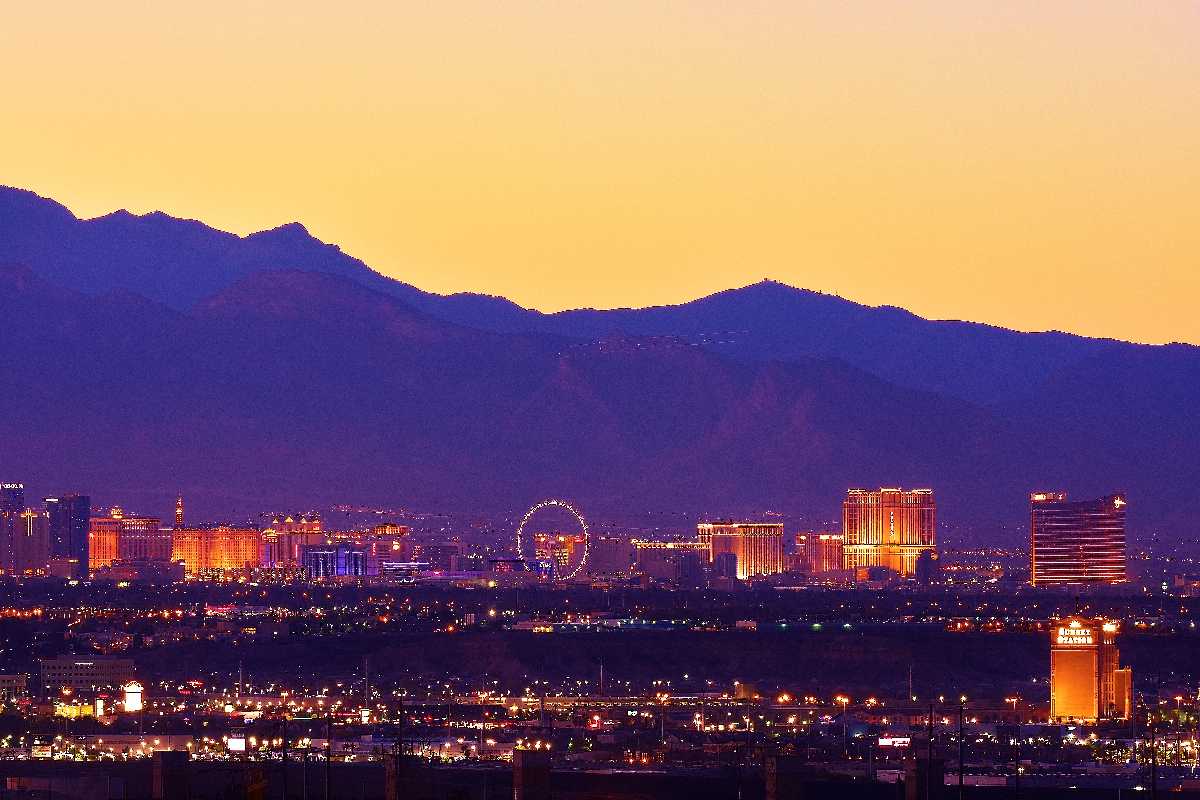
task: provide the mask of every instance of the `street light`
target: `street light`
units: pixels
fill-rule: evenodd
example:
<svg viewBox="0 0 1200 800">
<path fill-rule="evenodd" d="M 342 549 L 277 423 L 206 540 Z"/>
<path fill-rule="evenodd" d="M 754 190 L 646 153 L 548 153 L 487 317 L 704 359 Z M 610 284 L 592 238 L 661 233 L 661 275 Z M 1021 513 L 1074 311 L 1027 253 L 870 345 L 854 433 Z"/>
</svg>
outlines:
<svg viewBox="0 0 1200 800">
<path fill-rule="evenodd" d="M 847 722 L 847 706 L 850 699 L 846 696 L 842 695 L 838 695 L 834 700 L 842 705 L 843 750 L 843 757 L 849 759 L 848 749 Z"/>
</svg>

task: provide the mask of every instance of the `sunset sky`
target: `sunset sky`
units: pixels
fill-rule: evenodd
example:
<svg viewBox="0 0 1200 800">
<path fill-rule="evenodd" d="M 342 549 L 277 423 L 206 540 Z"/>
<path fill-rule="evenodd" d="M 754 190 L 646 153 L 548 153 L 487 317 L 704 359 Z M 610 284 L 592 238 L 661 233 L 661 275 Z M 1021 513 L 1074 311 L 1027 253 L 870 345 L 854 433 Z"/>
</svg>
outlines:
<svg viewBox="0 0 1200 800">
<path fill-rule="evenodd" d="M 1200 2 L 1159 2 L 729 2 L 292 2 L 21 3 L 7 6 L 0 27 L 0 181 L 59 199 L 81 216 L 159 209 L 243 234 L 294 220 L 385 273 L 433 291 L 483 290 L 544 310 L 676 302 L 767 277 L 872 304 L 900 305 L 925 316 L 972 319 L 1024 329 L 1058 329 L 1146 341 L 1200 341 Z"/>
</svg>

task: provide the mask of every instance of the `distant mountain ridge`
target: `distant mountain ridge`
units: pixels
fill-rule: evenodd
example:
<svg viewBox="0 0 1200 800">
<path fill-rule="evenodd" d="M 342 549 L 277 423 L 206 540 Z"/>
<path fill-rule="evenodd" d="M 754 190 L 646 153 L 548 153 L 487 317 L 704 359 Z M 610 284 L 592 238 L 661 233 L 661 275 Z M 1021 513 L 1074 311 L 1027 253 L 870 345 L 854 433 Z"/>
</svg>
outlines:
<svg viewBox="0 0 1200 800">
<path fill-rule="evenodd" d="M 245 277 L 261 270 L 292 269 L 338 275 L 391 296 L 434 317 L 485 330 L 500 332 L 539 332 L 589 340 L 611 333 L 678 336 L 734 358 L 755 360 L 790 359 L 807 356 L 839 358 L 899 384 L 950 394 L 984 404 L 999 402 L 1049 378 L 1062 367 L 1116 347 L 1142 346 L 1059 333 L 1027 334 L 975 323 L 929 321 L 897 308 L 863 306 L 841 298 L 766 281 L 676 305 L 605 311 L 586 309 L 547 314 L 524 308 L 504 298 L 467 293 L 442 296 L 382 275 L 334 245 L 319 242 L 298 222 L 242 237 L 158 212 L 138 216 L 123 210 L 91 220 L 79 220 L 65 206 L 23 190 L 0 187 L 0 261 L 27 264 L 48 280 L 92 294 L 125 289 L 182 311 Z"/>
<path fill-rule="evenodd" d="M 1199 477 L 1200 422 L 1191 408 L 1200 392 L 1200 347 L 1139 345 L 1056 333 L 1027 334 L 972 323 L 928 321 L 896 308 L 874 308 L 769 281 L 669 307 L 543 314 L 485 294 L 436 295 L 382 275 L 294 223 L 243 237 L 158 213 L 79 219 L 59 204 L 22 190 L 0 189 L 0 266 L 0 318 L 6 335 L 0 382 L 8 406 L 0 421 L 0 470 L 35 481 L 63 482 L 122 497 L 166 486 L 184 488 L 213 510 L 331 501 L 396 502 L 470 508 L 507 508 L 548 493 L 571 495 L 597 508 L 722 510 L 781 506 L 831 518 L 846 486 L 900 483 L 934 485 L 945 519 L 977 526 L 1024 522 L 1024 494 L 1033 488 L 1065 488 L 1078 495 L 1126 489 L 1138 528 L 1184 537 L 1196 528 L 1188 502 Z"/>
</svg>

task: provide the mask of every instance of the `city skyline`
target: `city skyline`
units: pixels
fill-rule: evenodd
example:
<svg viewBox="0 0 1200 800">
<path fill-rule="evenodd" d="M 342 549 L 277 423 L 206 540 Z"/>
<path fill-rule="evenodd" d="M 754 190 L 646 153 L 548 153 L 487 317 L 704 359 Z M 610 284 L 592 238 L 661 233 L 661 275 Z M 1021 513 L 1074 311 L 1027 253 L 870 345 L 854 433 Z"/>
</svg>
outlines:
<svg viewBox="0 0 1200 800">
<path fill-rule="evenodd" d="M 687 528 L 658 527 L 652 533 L 608 519 L 592 532 L 579 509 L 563 499 L 541 500 L 521 515 L 475 513 L 474 527 L 483 519 L 492 536 L 481 553 L 465 550 L 461 538 L 443 528 L 414 549 L 408 545 L 411 527 L 400 520 L 421 520 L 421 512 L 362 509 L 356 522 L 332 509 L 303 512 L 261 512 L 241 524 L 209 519 L 186 525 L 184 495 L 175 496 L 173 525 L 115 504 L 93 504 L 88 495 L 70 494 L 45 498 L 43 510 L 24 503 L 25 484 L 11 480 L 0 484 L 0 574 L 100 578 L 152 565 L 155 577 L 178 565 L 177 580 L 281 569 L 339 578 L 385 575 L 384 561 L 420 573 L 432 561 L 438 570 L 464 574 L 486 572 L 490 562 L 503 562 L 508 572 L 518 562 L 536 581 L 570 582 L 598 574 L 590 558 L 598 535 L 601 542 L 624 538 L 625 564 L 615 551 L 600 558 L 603 563 L 636 573 L 654 562 L 644 575 L 673 585 L 678 580 L 702 585 L 708 578 L 759 581 L 799 575 L 840 584 L 929 583 L 938 580 L 944 548 L 939 535 L 932 489 L 846 489 L 840 530 L 813 531 L 805 514 L 778 521 L 783 515 L 774 512 L 742 518 L 700 516 L 693 539 L 684 538 Z M 1096 500 L 1067 502 L 1065 492 L 1029 492 L 1032 513 L 1026 548 L 1011 550 L 1028 558 L 1027 582 L 1034 588 L 1126 584 L 1130 545 L 1125 532 L 1126 494 L 1113 494 Z M 570 522 L 529 522 L 546 509 L 569 509 Z M 951 526 L 942 531 L 958 541 L 951 551 L 961 550 L 966 541 Z M 989 540 L 982 550 L 1004 551 L 1006 544 Z M 516 542 L 504 544 L 504 531 L 511 526 Z M 380 514 L 391 520 L 379 525 Z"/>
<path fill-rule="evenodd" d="M 12 4 L 0 25 L 5 117 L 0 145 L 0 797 L 85 800 L 817 800 L 1200 797 L 1200 541 L 1194 488 L 1200 484 L 1200 270 L 1200 4 L 951 0 L 808 2 L 463 1 Z"/>
</svg>

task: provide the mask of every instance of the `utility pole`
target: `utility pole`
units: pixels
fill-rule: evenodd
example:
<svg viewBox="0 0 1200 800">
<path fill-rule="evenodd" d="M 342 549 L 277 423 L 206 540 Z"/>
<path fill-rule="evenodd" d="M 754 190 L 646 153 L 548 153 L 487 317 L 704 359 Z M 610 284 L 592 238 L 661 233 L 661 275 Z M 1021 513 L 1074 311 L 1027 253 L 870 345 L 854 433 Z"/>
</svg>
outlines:
<svg viewBox="0 0 1200 800">
<path fill-rule="evenodd" d="M 403 779 L 402 732 L 402 721 L 401 727 L 397 732 L 393 745 L 386 771 L 385 784 L 385 797 L 389 800 L 398 800 L 406 796 Z M 486 800 L 486 795 L 482 800 Z"/>
<path fill-rule="evenodd" d="M 404 736 L 405 714 L 403 697 L 401 697 L 400 704 L 396 747 L 397 751 L 396 780 L 398 793 L 400 793 L 404 786 Z"/>
<path fill-rule="evenodd" d="M 933 714 L 934 708 L 932 700 L 929 705 L 929 710 L 927 720 L 927 759 L 925 779 L 925 796 L 926 800 L 932 800 L 932 764 L 934 748 L 934 741 Z"/>
<path fill-rule="evenodd" d="M 751 763 L 752 740 L 751 727 L 751 719 L 748 712 L 745 718 L 746 726 L 746 745 L 745 762 L 747 766 Z M 741 796 L 739 791 L 739 797 Z"/>
<path fill-rule="evenodd" d="M 281 722 L 282 730 L 282 746 L 281 753 L 282 775 L 282 796 L 283 800 L 288 800 L 288 729 L 286 713 Z"/>
<path fill-rule="evenodd" d="M 327 712 L 326 729 L 327 734 L 326 741 L 325 787 L 323 800 L 330 800 L 331 794 L 331 774 L 332 754 L 333 750 L 332 745 L 332 711 Z"/>
<path fill-rule="evenodd" d="M 1151 752 L 1151 800 L 1157 800 L 1158 782 L 1157 748 L 1156 743 L 1154 722 L 1152 714 L 1148 714 Z"/>
<path fill-rule="evenodd" d="M 965 697 L 960 697 L 958 736 L 958 794 L 959 800 L 963 800 L 964 796 L 964 761 L 965 757 L 964 726 Z"/>
<path fill-rule="evenodd" d="M 1021 747 L 1022 725 L 1019 718 L 1016 726 L 1018 726 L 1015 749 L 1014 780 L 1014 799 L 1019 800 L 1020 796 L 1021 756 Z"/>
<path fill-rule="evenodd" d="M 843 695 L 840 695 L 834 699 L 842 704 L 842 711 L 841 718 L 842 722 L 843 744 L 843 759 L 849 760 L 847 723 L 848 709 L 849 698 Z"/>
</svg>

